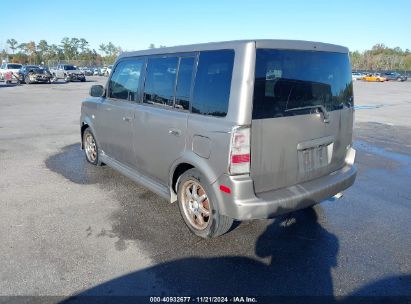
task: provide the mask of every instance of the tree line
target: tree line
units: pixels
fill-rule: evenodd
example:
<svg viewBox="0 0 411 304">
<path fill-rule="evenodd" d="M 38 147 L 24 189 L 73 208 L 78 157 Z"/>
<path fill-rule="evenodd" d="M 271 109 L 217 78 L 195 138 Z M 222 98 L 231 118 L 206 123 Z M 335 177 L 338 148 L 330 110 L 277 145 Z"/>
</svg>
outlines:
<svg viewBox="0 0 411 304">
<path fill-rule="evenodd" d="M 14 62 L 35 64 L 46 63 L 50 61 L 67 61 L 71 60 L 82 61 L 95 65 L 112 64 L 116 58 L 122 51 L 121 47 L 115 45 L 111 42 L 100 44 L 98 49 L 101 53 L 100 55 L 95 49 L 91 49 L 87 40 L 83 38 L 74 38 L 64 37 L 59 44 L 50 44 L 45 40 L 41 40 L 37 43 L 34 41 L 20 43 L 16 40 L 12 38 L 7 40 L 7 44 L 12 53 L 10 54 L 4 50 L 0 53 L 0 57 L 9 59 L 9 62 Z M 386 70 L 411 71 L 411 52 L 409 49 L 403 50 L 400 47 L 390 48 L 381 43 L 373 46 L 370 50 L 366 50 L 362 52 L 356 51 L 350 52 L 351 63 L 353 70 L 379 71 Z M 150 44 L 147 48 L 155 48 L 155 44 Z M 165 47 L 161 45 L 158 47 Z"/>
<path fill-rule="evenodd" d="M 411 71 L 411 53 L 409 49 L 403 50 L 399 47 L 391 48 L 388 47 L 383 44 L 375 44 L 371 50 L 366 50 L 362 52 L 356 51 L 350 53 L 352 68 L 353 70 L 378 71 Z"/>
<path fill-rule="evenodd" d="M 50 61 L 58 62 L 59 61 L 68 61 L 72 60 L 88 62 L 89 64 L 96 65 L 111 64 L 122 51 L 120 47 L 116 46 L 111 42 L 99 44 L 99 50 L 103 55 L 99 54 L 96 50 L 89 47 L 89 42 L 83 38 L 75 38 L 64 37 L 59 44 L 50 44 L 45 40 L 41 40 L 37 43 L 34 41 L 20 43 L 16 40 L 12 38 L 6 41 L 11 53 L 4 50 L 1 52 L 0 57 L 4 58 L 8 58 L 9 62 L 35 64 L 39 64 L 43 62 L 46 64 Z"/>
</svg>

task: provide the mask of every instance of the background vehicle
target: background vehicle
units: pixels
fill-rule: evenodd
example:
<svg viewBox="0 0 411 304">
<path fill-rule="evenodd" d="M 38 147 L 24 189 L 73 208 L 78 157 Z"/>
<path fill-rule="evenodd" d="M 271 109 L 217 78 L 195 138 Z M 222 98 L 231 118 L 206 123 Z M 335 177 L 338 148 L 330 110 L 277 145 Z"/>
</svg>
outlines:
<svg viewBox="0 0 411 304">
<path fill-rule="evenodd" d="M 312 42 L 277 40 L 257 40 L 214 43 L 158 49 L 122 54 L 117 61 L 107 83 L 107 88 L 97 85 L 90 88 L 91 99 L 83 100 L 80 119 L 82 142 L 88 162 L 95 165 L 105 163 L 172 202 L 177 202 L 186 225 L 196 235 L 206 238 L 220 235 L 228 231 L 234 219 L 241 220 L 268 218 L 311 206 L 340 192 L 353 184 L 357 172 L 354 165 L 355 151 L 352 147 L 353 99 L 351 68 L 347 48 L 333 45 Z"/>
<path fill-rule="evenodd" d="M 96 67 L 94 68 L 93 69 L 93 75 L 96 76 L 101 76 L 101 71 L 100 73 L 101 68 L 97 67 Z"/>
<path fill-rule="evenodd" d="M 388 81 L 393 80 L 400 81 L 402 82 L 407 80 L 407 76 L 401 74 L 397 72 L 385 72 L 381 75 Z"/>
<path fill-rule="evenodd" d="M 107 66 L 102 66 L 104 67 L 100 68 L 100 74 L 103 76 L 108 76 L 106 74 Z"/>
<path fill-rule="evenodd" d="M 11 73 L 16 77 L 18 77 L 18 73 L 22 66 L 21 64 L 11 63 L 3 63 L 0 68 L 0 80 L 4 80 L 5 78 L 5 74 L 7 73 Z M 8 82 L 10 81 L 5 81 Z"/>
<path fill-rule="evenodd" d="M 42 83 L 50 83 L 52 78 L 50 71 L 46 68 L 34 65 L 26 65 L 21 68 L 19 72 L 19 77 L 20 81 L 26 83 L 26 84 L 37 83 L 41 82 Z"/>
<path fill-rule="evenodd" d="M 78 69 L 84 72 L 83 73 L 86 75 L 84 76 L 92 76 L 93 74 L 93 72 L 91 68 L 87 67 L 82 67 Z"/>
<path fill-rule="evenodd" d="M 370 82 L 382 82 L 386 81 L 386 78 L 378 74 L 369 74 L 365 75 L 362 79 L 362 80 Z"/>
<path fill-rule="evenodd" d="M 55 68 L 50 70 L 51 73 L 53 77 L 52 81 L 56 81 L 59 79 L 64 79 L 66 82 L 78 80 L 79 81 L 85 82 L 86 80 L 84 72 L 80 70 L 76 67 L 72 65 L 64 64 L 60 64 Z"/>
<path fill-rule="evenodd" d="M 352 72 L 352 79 L 355 80 L 362 80 L 362 79 L 365 75 L 359 72 Z"/>
<path fill-rule="evenodd" d="M 114 65 L 110 65 L 105 69 L 104 74 L 105 76 L 109 76 L 112 70 L 113 66 Z"/>
</svg>

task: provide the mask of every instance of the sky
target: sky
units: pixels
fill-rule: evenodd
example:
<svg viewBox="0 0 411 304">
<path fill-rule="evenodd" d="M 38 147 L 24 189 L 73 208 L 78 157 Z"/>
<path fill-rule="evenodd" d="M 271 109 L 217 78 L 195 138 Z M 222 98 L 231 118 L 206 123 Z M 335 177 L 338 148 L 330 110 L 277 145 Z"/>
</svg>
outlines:
<svg viewBox="0 0 411 304">
<path fill-rule="evenodd" d="M 347 46 L 352 50 L 363 51 L 378 43 L 382 43 L 390 47 L 399 47 L 403 49 L 411 49 L 411 0 L 384 1 L 371 0 L 256 0 L 252 1 L 234 0 L 172 1 L 148 0 L 144 1 L 132 0 L 101 1 L 93 0 L 73 0 L 67 1 L 37 0 L 20 2 L 12 1 L 0 1 L 0 50 L 7 47 L 6 41 L 10 38 L 16 39 L 19 43 L 44 39 L 50 43 L 59 44 L 63 37 L 85 38 L 97 52 L 99 44 L 111 42 L 126 51 L 146 49 L 150 44 L 171 46 L 207 42 L 246 39 L 286 39 L 307 40 L 331 43 Z"/>
</svg>

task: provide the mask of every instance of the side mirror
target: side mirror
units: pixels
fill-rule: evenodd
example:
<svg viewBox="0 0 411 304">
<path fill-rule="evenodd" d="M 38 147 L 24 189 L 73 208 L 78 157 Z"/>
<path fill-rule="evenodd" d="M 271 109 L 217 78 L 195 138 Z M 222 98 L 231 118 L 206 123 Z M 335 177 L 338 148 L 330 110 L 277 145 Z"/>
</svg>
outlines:
<svg viewBox="0 0 411 304">
<path fill-rule="evenodd" d="M 102 97 L 104 94 L 105 93 L 104 88 L 102 85 L 92 85 L 89 92 L 90 96 L 95 97 Z"/>
</svg>

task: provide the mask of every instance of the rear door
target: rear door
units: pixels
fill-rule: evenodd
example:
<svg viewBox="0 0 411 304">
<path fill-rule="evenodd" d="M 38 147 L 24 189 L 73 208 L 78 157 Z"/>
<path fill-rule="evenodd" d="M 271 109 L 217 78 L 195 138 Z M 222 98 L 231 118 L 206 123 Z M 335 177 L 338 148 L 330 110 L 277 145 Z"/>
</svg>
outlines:
<svg viewBox="0 0 411 304">
<path fill-rule="evenodd" d="M 352 135 L 353 111 L 352 105 L 353 101 L 351 70 L 348 55 L 344 53 L 298 50 L 257 49 L 256 58 L 255 83 L 253 101 L 253 115 L 251 131 L 252 156 L 251 161 L 251 175 L 254 181 L 255 191 L 259 193 L 290 186 L 328 174 L 342 167 L 344 163 L 347 147 L 351 143 Z"/>
<path fill-rule="evenodd" d="M 135 130 L 136 154 L 140 170 L 163 184 L 168 184 L 170 167 L 182 154 L 185 148 L 187 129 L 187 122 L 195 59 L 194 54 L 174 55 L 168 56 L 157 56 L 148 58 L 147 63 L 146 74 L 143 97 L 143 103 L 136 108 L 134 125 Z"/>
</svg>

